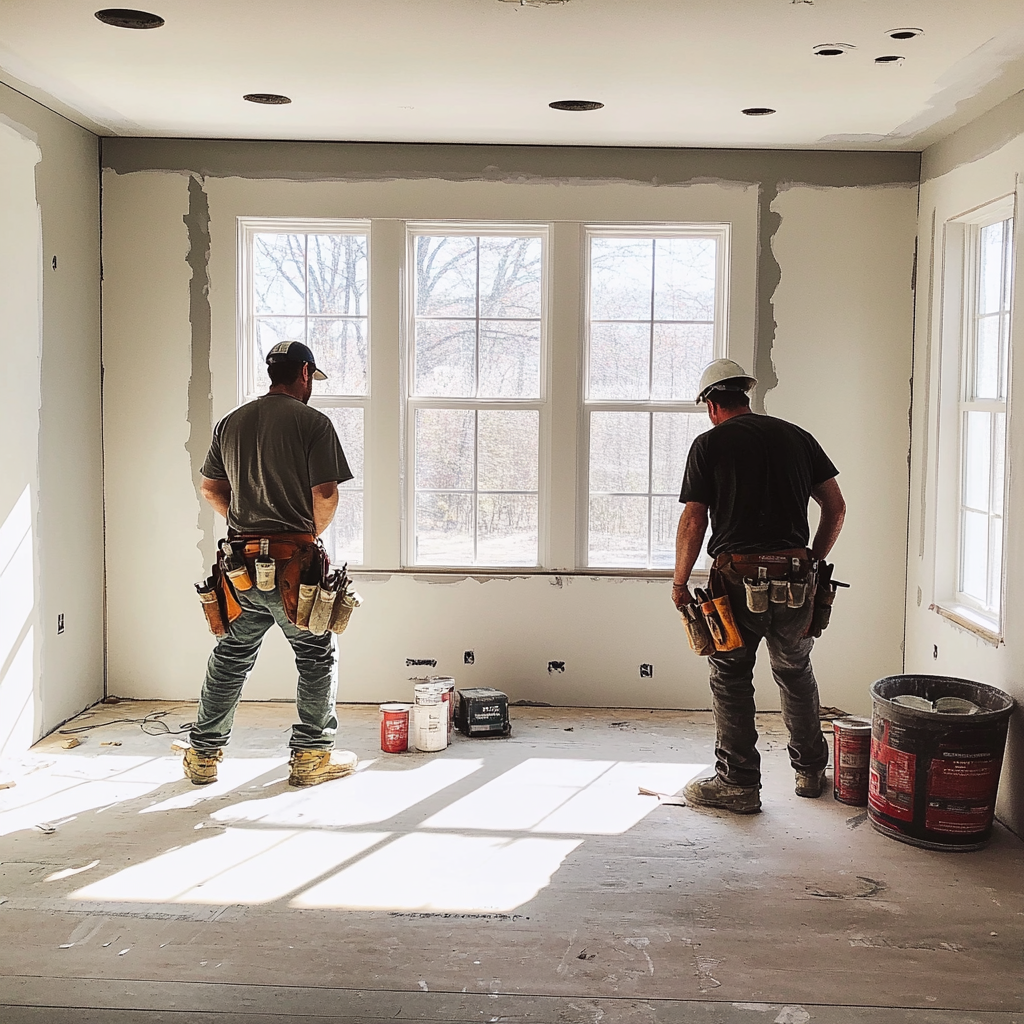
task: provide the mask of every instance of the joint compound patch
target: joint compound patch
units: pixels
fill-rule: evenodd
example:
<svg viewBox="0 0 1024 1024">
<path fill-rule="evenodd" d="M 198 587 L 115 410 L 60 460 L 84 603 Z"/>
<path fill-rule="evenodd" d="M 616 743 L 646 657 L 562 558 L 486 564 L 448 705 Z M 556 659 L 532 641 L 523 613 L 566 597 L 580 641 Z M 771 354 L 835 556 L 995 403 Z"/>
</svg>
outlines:
<svg viewBox="0 0 1024 1024">
<path fill-rule="evenodd" d="M 811 1018 L 810 1013 L 802 1007 L 798 1006 L 784 1006 L 776 1018 L 774 1024 L 806 1024 Z"/>
<path fill-rule="evenodd" d="M 635 948 L 642 952 L 647 961 L 649 973 L 653 975 L 655 971 L 653 962 L 647 951 L 650 941 L 648 937 L 629 937 L 625 939 L 626 944 Z"/>
<path fill-rule="evenodd" d="M 705 993 L 722 986 L 720 982 L 713 976 L 713 972 L 721 965 L 723 961 L 713 958 L 694 955 L 695 972 L 698 979 L 698 984 L 701 991 Z"/>
</svg>

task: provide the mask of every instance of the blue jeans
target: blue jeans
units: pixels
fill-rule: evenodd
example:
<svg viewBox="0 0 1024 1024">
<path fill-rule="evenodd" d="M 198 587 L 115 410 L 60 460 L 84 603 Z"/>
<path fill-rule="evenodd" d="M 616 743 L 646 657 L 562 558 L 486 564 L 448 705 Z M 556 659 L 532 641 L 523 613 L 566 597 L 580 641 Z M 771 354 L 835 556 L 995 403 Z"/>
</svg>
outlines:
<svg viewBox="0 0 1024 1024">
<path fill-rule="evenodd" d="M 757 747 L 753 677 L 757 649 L 763 637 L 766 642 L 773 675 L 780 690 L 782 716 L 789 733 L 788 753 L 794 769 L 811 772 L 825 768 L 828 761 L 828 746 L 820 727 L 818 689 L 810 661 L 813 639 L 805 636 L 813 609 L 813 594 L 809 594 L 803 608 L 795 609 L 772 603 L 766 612 L 756 614 L 748 609 L 742 577 L 730 568 L 720 570 L 745 647 L 734 651 L 710 655 L 711 687 L 716 728 L 716 773 L 728 784 L 749 787 L 760 783 L 760 757 Z"/>
<path fill-rule="evenodd" d="M 191 745 L 197 752 L 211 754 L 228 744 L 235 713 L 244 683 L 256 660 L 263 637 L 275 622 L 281 627 L 293 650 L 298 674 L 296 700 L 299 722 L 293 726 L 289 747 L 294 750 L 332 750 L 338 725 L 335 708 L 337 681 L 332 669 L 334 664 L 333 633 L 319 636 L 300 630 L 287 620 L 278 588 L 264 593 L 254 588 L 236 594 L 244 612 L 229 626 L 227 634 L 219 638 L 210 657 L 195 722 L 190 735 Z"/>
</svg>

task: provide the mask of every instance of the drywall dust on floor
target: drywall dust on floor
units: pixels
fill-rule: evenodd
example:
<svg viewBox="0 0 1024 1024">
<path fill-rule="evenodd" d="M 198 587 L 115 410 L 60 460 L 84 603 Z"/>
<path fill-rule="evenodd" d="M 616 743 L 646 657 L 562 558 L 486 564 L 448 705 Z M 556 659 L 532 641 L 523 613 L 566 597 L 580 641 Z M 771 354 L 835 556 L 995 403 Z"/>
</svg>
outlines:
<svg viewBox="0 0 1024 1024">
<path fill-rule="evenodd" d="M 71 725 L 98 725 L 71 751 L 54 734 L 9 768 L 17 785 L 0 793 L 0 953 L 5 967 L 0 1004 L 39 1005 L 57 991 L 68 1006 L 94 1006 L 104 980 L 118 979 L 118 1000 L 137 1000 L 154 1009 L 192 1006 L 204 986 L 217 1008 L 229 989 L 267 1013 L 333 1012 L 341 1020 L 420 1012 L 424 1018 L 651 1021 L 698 1019 L 693 1008 L 713 1002 L 719 1021 L 798 1019 L 833 1021 L 959 1023 L 967 1013 L 990 1014 L 1001 1024 L 1022 1013 L 1021 992 L 1011 984 L 1024 931 L 1024 901 L 1016 881 L 1024 867 L 1024 844 L 1000 827 L 987 850 L 954 857 L 899 844 L 865 827 L 851 827 L 859 808 L 796 797 L 779 716 L 760 716 L 764 814 L 747 816 L 663 804 L 639 788 L 672 794 L 713 761 L 713 726 L 708 712 L 515 708 L 510 739 L 455 741 L 441 754 L 382 754 L 376 707 L 341 706 L 339 743 L 362 759 L 355 776 L 306 791 L 287 787 L 287 742 L 294 709 L 286 704 L 243 704 L 218 783 L 201 789 L 184 781 L 172 734 L 146 735 L 138 724 L 102 724 L 157 711 L 172 730 L 188 722 L 195 706 L 130 701 L 97 708 Z"/>
</svg>

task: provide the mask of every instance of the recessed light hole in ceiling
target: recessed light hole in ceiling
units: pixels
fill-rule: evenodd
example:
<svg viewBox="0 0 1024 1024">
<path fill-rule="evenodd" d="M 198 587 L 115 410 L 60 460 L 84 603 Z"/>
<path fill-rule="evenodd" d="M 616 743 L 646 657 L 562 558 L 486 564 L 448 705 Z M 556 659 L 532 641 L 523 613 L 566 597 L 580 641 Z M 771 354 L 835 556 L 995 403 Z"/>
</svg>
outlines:
<svg viewBox="0 0 1024 1024">
<path fill-rule="evenodd" d="M 922 29 L 913 27 L 899 28 L 888 31 L 886 35 L 895 40 L 907 40 L 924 34 Z"/>
<path fill-rule="evenodd" d="M 742 109 L 742 114 L 749 116 L 766 116 L 776 113 L 775 109 L 764 107 L 751 107 Z"/>
<path fill-rule="evenodd" d="M 841 55 L 855 48 L 852 44 L 842 43 L 826 43 L 815 46 L 813 51 L 815 55 L 820 56 L 832 57 Z"/>
<path fill-rule="evenodd" d="M 95 12 L 95 17 L 105 24 L 115 27 L 140 30 L 157 28 L 165 25 L 165 20 L 157 14 L 131 9 L 104 9 Z"/>
<path fill-rule="evenodd" d="M 283 105 L 292 103 L 290 98 L 281 94 L 263 93 L 250 93 L 243 96 L 244 100 L 253 103 L 267 105 Z"/>
<path fill-rule="evenodd" d="M 562 100 L 549 103 L 550 108 L 562 111 L 578 112 L 598 110 L 603 108 L 604 104 L 596 101 L 578 100 Z"/>
<path fill-rule="evenodd" d="M 905 58 L 901 55 L 884 55 L 875 58 L 874 63 L 886 65 L 890 64 L 899 64 L 903 62 Z"/>
</svg>

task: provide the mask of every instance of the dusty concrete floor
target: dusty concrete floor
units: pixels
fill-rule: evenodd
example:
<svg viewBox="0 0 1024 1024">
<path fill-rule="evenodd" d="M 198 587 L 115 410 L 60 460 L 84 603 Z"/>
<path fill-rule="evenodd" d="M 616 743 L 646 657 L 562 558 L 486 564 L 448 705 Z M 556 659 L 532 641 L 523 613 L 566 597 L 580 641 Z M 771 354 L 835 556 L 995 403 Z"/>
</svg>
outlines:
<svg viewBox="0 0 1024 1024">
<path fill-rule="evenodd" d="M 146 736 L 137 724 L 111 724 L 84 734 L 81 747 L 66 751 L 55 734 L 6 768 L 18 785 L 0 793 L 0 1018 L 1 1022 L 324 1021 L 416 1020 L 636 1024 L 691 1021 L 712 1024 L 1024 1024 L 1024 844 L 1000 826 L 988 849 L 968 854 L 932 853 L 874 833 L 862 809 L 794 796 L 779 716 L 761 717 L 765 813 L 748 817 L 668 805 L 637 794 L 638 785 L 672 794 L 710 762 L 714 733 L 709 714 L 516 708 L 511 739 L 457 740 L 442 754 L 381 755 L 376 708 L 342 706 L 340 743 L 365 759 L 357 776 L 303 792 L 285 785 L 289 704 L 245 704 L 218 784 L 201 790 L 184 781 L 169 735 Z M 162 720 L 176 726 L 190 719 L 191 706 L 128 702 L 96 708 L 69 726 L 90 725 L 176 708 Z"/>
</svg>

